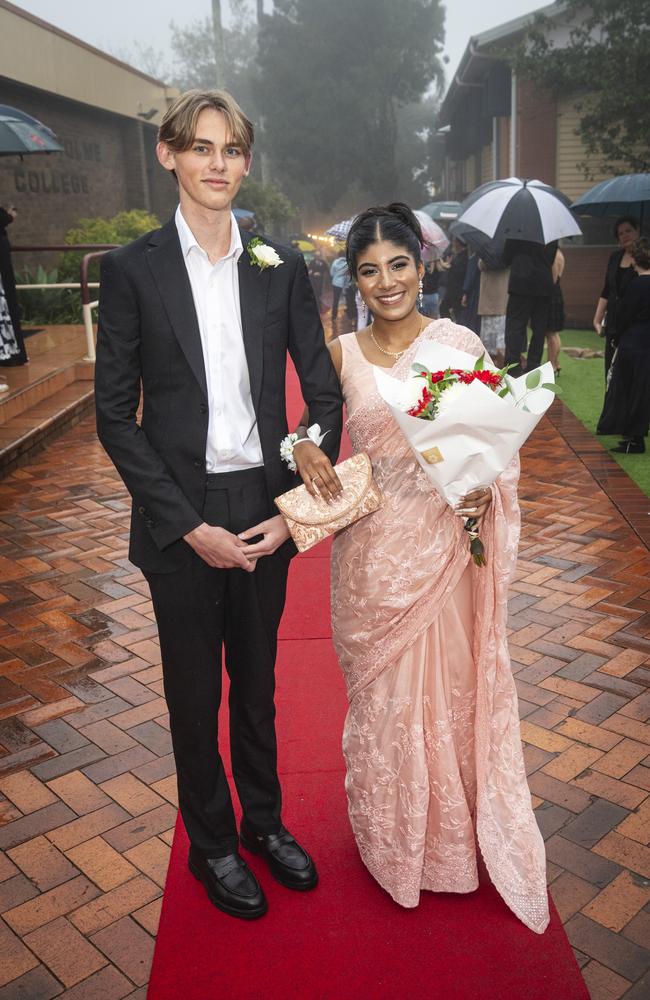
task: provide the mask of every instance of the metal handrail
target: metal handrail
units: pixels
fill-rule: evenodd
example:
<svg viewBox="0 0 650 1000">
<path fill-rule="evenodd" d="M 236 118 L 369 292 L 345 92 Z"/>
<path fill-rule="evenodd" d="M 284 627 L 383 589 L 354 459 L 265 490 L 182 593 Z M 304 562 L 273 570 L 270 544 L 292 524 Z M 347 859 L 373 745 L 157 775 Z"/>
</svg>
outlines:
<svg viewBox="0 0 650 1000">
<path fill-rule="evenodd" d="M 23 284 L 17 285 L 18 289 L 46 289 L 79 288 L 81 297 L 83 322 L 86 336 L 87 352 L 83 360 L 95 362 L 95 339 L 92 318 L 92 310 L 98 306 L 98 300 L 90 301 L 90 289 L 99 288 L 99 283 L 93 282 L 88 282 L 88 269 L 90 261 L 101 256 L 107 251 L 118 248 L 119 244 L 66 244 L 56 245 L 12 246 L 12 252 L 49 252 L 86 251 L 80 263 L 80 283 Z"/>
</svg>

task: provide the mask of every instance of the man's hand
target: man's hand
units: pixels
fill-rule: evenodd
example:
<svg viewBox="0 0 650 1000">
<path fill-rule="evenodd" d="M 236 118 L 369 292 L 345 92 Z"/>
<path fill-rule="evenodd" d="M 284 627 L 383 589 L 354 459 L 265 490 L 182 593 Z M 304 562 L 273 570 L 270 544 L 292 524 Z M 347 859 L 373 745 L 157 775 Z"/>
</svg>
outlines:
<svg viewBox="0 0 650 1000">
<path fill-rule="evenodd" d="M 291 535 L 282 516 L 277 515 L 239 534 L 238 538 L 244 543 L 248 558 L 255 559 L 273 554 Z M 260 540 L 250 544 L 245 544 L 247 539 L 251 539 L 260 535 L 264 537 Z"/>
<path fill-rule="evenodd" d="M 210 525 L 203 523 L 184 536 L 184 539 L 207 564 L 215 568 L 225 569 L 240 568 L 251 573 L 255 569 L 256 558 L 251 555 L 249 547 L 235 535 L 223 528 Z"/>
<path fill-rule="evenodd" d="M 604 336 L 602 326 L 602 321 L 594 319 L 593 323 L 593 327 L 595 331 L 598 335 L 600 337 Z"/>
<path fill-rule="evenodd" d="M 326 454 L 312 442 L 307 440 L 302 443 L 294 445 L 293 456 L 299 474 L 309 493 L 314 497 L 321 497 L 326 500 L 334 499 L 341 493 L 343 488 L 334 468 Z"/>
<path fill-rule="evenodd" d="M 463 517 L 474 517 L 479 525 L 480 525 L 488 510 L 492 502 L 492 495 L 491 491 L 488 487 L 487 489 L 479 489 L 471 492 L 466 495 L 455 508 L 455 512 Z"/>
</svg>

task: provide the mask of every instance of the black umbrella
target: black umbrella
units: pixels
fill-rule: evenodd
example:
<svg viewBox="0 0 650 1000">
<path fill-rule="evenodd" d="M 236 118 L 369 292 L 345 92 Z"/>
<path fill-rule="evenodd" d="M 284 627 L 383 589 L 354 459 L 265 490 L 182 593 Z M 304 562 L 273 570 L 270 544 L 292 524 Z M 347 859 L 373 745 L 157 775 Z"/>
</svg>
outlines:
<svg viewBox="0 0 650 1000">
<path fill-rule="evenodd" d="M 581 230 L 569 209 L 569 200 L 558 190 L 537 180 L 528 180 L 512 177 L 505 180 L 493 181 L 479 187 L 463 203 L 459 221 L 471 225 L 493 238 L 523 240 L 545 245 L 560 238 L 581 234 Z"/>
<path fill-rule="evenodd" d="M 493 239 L 474 227 L 457 220 L 450 225 L 451 234 L 464 242 L 470 249 L 476 253 L 489 269 L 496 270 L 504 268 L 503 255 L 505 239 Z"/>
<path fill-rule="evenodd" d="M 36 119 L 17 109 L 0 104 L 0 155 L 19 155 L 56 152 L 62 152 L 63 148 L 58 142 L 53 131 Z"/>
<path fill-rule="evenodd" d="M 598 217 L 631 214 L 638 218 L 642 226 L 644 215 L 650 216 L 650 173 L 640 173 L 616 176 L 600 183 L 591 188 L 577 199 L 571 207 L 578 213 Z"/>
<path fill-rule="evenodd" d="M 439 223 L 444 221 L 444 223 L 457 219 L 460 211 L 460 203 L 456 201 L 441 201 L 429 203 L 418 210 L 425 212 L 434 221 Z"/>
</svg>

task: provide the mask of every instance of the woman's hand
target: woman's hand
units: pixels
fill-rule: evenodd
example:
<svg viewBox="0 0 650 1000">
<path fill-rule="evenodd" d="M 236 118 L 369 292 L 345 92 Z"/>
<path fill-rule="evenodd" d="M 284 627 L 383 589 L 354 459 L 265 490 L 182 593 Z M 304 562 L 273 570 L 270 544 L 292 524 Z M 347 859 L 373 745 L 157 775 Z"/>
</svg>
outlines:
<svg viewBox="0 0 650 1000">
<path fill-rule="evenodd" d="M 490 488 L 475 490 L 467 494 L 454 509 L 457 514 L 464 517 L 473 517 L 480 526 L 492 503 L 492 493 Z"/>
<path fill-rule="evenodd" d="M 314 497 L 321 497 L 326 500 L 334 499 L 341 493 L 343 488 L 334 468 L 326 454 L 311 441 L 306 440 L 301 443 L 295 444 L 293 452 L 294 462 L 308 492 Z"/>
</svg>

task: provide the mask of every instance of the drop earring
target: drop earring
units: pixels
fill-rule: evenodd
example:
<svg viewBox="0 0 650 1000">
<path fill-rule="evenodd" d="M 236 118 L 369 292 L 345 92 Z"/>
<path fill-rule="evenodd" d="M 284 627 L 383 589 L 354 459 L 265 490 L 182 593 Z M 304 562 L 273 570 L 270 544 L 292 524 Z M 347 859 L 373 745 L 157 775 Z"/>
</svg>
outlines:
<svg viewBox="0 0 650 1000">
<path fill-rule="evenodd" d="M 424 279 L 420 278 L 419 283 L 418 302 L 418 306 L 420 310 L 422 309 L 424 304 L 423 289 L 423 280 Z"/>
</svg>

